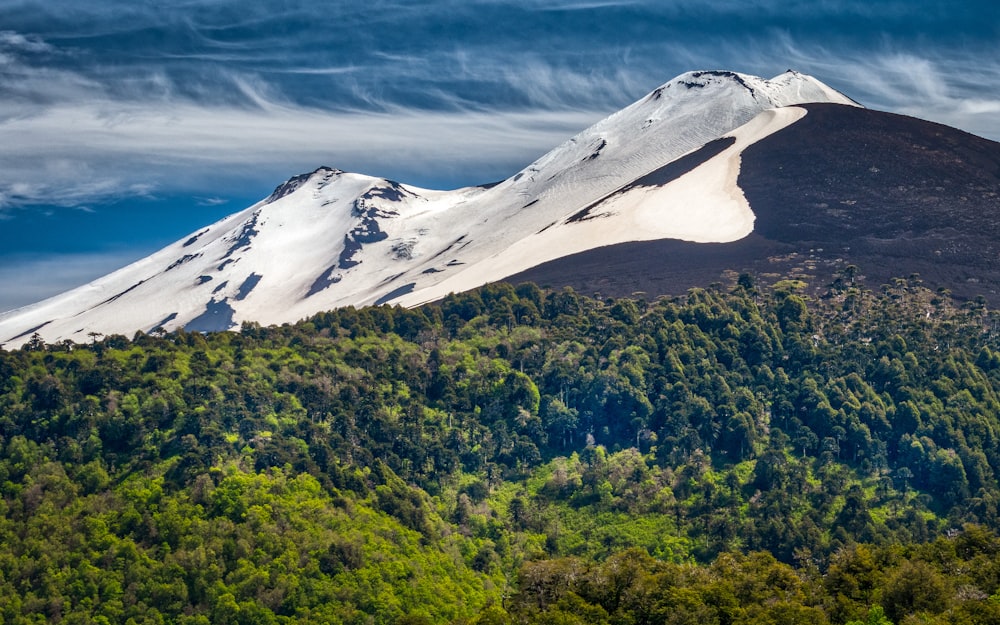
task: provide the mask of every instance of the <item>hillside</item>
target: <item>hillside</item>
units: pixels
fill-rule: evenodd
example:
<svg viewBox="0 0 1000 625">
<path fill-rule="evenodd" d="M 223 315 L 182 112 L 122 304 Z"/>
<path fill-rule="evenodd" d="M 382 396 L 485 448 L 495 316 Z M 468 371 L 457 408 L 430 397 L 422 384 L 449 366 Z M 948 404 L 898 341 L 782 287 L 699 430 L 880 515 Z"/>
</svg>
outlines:
<svg viewBox="0 0 1000 625">
<path fill-rule="evenodd" d="M 239 334 L 182 332 L 99 337 L 89 346 L 31 339 L 23 350 L 0 352 L 0 598 L 3 622 L 99 620 L 197 622 L 688 622 L 832 622 L 922 615 L 924 622 L 995 622 L 1000 578 L 995 556 L 1000 549 L 1000 359 L 996 312 L 925 289 L 916 276 L 892 281 L 876 293 L 854 284 L 858 268 L 847 268 L 819 299 L 803 296 L 808 285 L 786 280 L 765 288 L 744 274 L 732 290 L 694 289 L 682 298 L 594 300 L 568 290 L 545 292 L 530 284 L 491 286 L 414 310 L 386 306 L 326 312 L 299 324 L 269 328 L 247 323 Z"/>
</svg>

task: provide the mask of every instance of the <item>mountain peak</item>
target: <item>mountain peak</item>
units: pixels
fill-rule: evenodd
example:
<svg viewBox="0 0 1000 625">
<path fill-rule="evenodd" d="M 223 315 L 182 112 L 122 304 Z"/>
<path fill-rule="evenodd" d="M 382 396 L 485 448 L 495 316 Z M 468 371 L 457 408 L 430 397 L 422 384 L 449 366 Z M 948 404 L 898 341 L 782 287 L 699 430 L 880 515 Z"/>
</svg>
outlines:
<svg viewBox="0 0 1000 625">
<path fill-rule="evenodd" d="M 648 99 L 658 99 L 671 89 L 676 97 L 677 93 L 692 92 L 701 97 L 713 94 L 717 97 L 729 98 L 738 97 L 738 93 L 745 93 L 757 101 L 776 107 L 815 102 L 831 102 L 858 106 L 856 102 L 813 77 L 794 70 L 790 69 L 770 79 L 764 79 L 759 77 L 728 70 L 699 70 L 683 73 L 652 92 Z"/>
<path fill-rule="evenodd" d="M 295 175 L 276 187 L 274 191 L 264 200 L 264 204 L 270 204 L 284 197 L 293 193 L 315 176 L 321 176 L 327 180 L 337 175 L 345 173 L 344 171 L 326 166 L 322 166 L 311 172 Z"/>
<path fill-rule="evenodd" d="M 678 79 L 684 81 L 693 79 L 698 80 L 709 81 L 721 79 L 721 81 L 732 81 L 746 87 L 745 76 L 737 72 L 728 70 L 694 70 L 681 75 Z"/>
</svg>

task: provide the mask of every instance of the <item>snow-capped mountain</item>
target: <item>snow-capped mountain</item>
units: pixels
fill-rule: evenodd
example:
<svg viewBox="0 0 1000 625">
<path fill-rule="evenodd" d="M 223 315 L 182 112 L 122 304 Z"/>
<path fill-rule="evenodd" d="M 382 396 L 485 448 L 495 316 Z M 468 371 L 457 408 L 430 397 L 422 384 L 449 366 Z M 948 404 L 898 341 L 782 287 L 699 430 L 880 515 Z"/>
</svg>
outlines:
<svg viewBox="0 0 1000 625">
<path fill-rule="evenodd" d="M 814 114 L 804 104 L 820 103 L 858 110 L 858 104 L 809 76 L 790 71 L 769 80 L 731 72 L 688 72 L 661 86 L 637 102 L 588 128 L 498 185 L 445 191 L 429 190 L 325 167 L 288 180 L 263 201 L 198 231 L 148 257 L 89 284 L 44 301 L 0 316 L 0 344 L 13 348 L 36 332 L 49 343 L 61 340 L 87 341 L 90 333 L 129 335 L 158 328 L 200 331 L 237 328 L 243 320 L 268 324 L 294 321 L 338 306 L 388 303 L 413 306 L 599 248 L 637 241 L 684 241 L 694 243 L 726 243 L 746 239 L 754 230 L 757 217 L 740 183 L 742 154 L 752 146 Z"/>
</svg>

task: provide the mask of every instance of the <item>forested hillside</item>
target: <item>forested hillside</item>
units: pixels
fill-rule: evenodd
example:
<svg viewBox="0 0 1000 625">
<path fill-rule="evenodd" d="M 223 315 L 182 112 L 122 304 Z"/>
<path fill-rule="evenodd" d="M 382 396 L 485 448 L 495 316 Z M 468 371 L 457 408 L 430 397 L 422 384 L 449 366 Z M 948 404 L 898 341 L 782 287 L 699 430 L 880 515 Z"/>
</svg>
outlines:
<svg viewBox="0 0 1000 625">
<path fill-rule="evenodd" d="M 821 298 L 810 298 L 795 280 L 759 287 L 745 274 L 732 290 L 696 289 L 679 299 L 606 301 L 525 285 L 495 285 L 414 310 L 384 307 L 333 310 L 296 325 L 268 328 L 245 324 L 240 334 L 158 333 L 101 337 L 89 345 L 31 343 L 0 357 L 0 622 L 369 623 L 1000 623 L 1000 317 L 979 302 L 955 303 L 946 292 L 928 292 L 914 275 L 871 293 L 853 284 L 857 269 L 849 266 Z"/>
</svg>

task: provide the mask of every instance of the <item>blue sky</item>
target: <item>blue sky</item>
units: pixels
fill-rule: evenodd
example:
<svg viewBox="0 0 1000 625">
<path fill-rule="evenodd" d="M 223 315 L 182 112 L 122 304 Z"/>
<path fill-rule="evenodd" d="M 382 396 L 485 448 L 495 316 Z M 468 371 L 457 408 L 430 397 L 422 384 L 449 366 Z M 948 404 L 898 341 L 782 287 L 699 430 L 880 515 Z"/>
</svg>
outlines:
<svg viewBox="0 0 1000 625">
<path fill-rule="evenodd" d="M 994 0 L 961 2 L 814 0 L 810 2 L 767 0 L 457 0 L 334 2 L 283 0 L 4 0 L 0 5 L 0 310 L 26 304 L 97 277 L 259 199 L 289 176 L 327 165 L 439 189 L 504 179 L 584 127 L 626 105 L 680 73 L 695 69 L 728 69 L 768 77 L 790 68 L 813 75 L 869 107 L 924 117 L 1000 141 L 1000 8 Z"/>
</svg>

